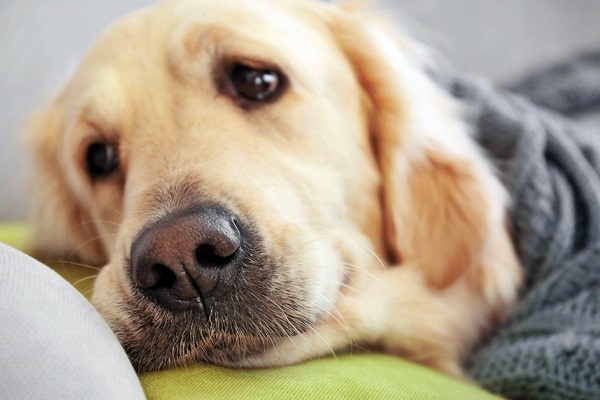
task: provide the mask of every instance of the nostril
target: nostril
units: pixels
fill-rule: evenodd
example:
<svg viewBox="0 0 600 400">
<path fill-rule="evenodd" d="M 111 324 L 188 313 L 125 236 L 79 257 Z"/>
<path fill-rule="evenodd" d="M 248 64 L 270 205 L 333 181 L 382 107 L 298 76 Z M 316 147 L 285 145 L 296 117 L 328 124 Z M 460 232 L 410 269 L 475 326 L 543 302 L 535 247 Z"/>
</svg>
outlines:
<svg viewBox="0 0 600 400">
<path fill-rule="evenodd" d="M 236 219 L 232 217 L 226 218 L 219 216 L 202 232 L 202 239 L 196 247 L 194 253 L 198 266 L 206 268 L 221 268 L 226 266 L 231 263 L 239 249 L 241 244 L 241 236 Z"/>
<path fill-rule="evenodd" d="M 172 270 L 165 266 L 161 264 L 156 264 L 152 267 L 153 273 L 157 278 L 155 283 L 151 288 L 163 288 L 170 289 L 176 284 L 177 278 L 175 274 Z"/>
<path fill-rule="evenodd" d="M 209 244 L 203 244 L 198 246 L 195 252 L 196 260 L 200 266 L 211 268 L 220 268 L 225 266 L 230 263 L 235 253 L 235 250 L 230 254 L 217 254 L 215 247 Z"/>
<path fill-rule="evenodd" d="M 145 268 L 140 271 L 144 273 L 139 273 L 135 276 L 137 285 L 141 288 L 146 289 L 171 288 L 176 284 L 177 278 L 175 273 L 165 265 L 156 263 L 147 268 Z"/>
</svg>

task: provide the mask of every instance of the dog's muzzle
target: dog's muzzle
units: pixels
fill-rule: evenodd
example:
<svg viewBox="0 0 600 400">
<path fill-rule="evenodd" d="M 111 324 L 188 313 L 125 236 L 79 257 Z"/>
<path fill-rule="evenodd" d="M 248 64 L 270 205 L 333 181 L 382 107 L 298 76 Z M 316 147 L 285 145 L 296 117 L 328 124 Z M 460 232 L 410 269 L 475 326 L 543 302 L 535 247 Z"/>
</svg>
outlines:
<svg viewBox="0 0 600 400">
<path fill-rule="evenodd" d="M 231 290 L 239 274 L 239 270 L 244 261 L 244 235 L 238 218 L 231 212 L 219 206 L 200 206 L 178 213 L 169 214 L 150 226 L 144 228 L 132 244 L 130 270 L 133 283 L 141 292 L 164 308 L 171 311 L 181 311 L 191 309 L 201 309 L 208 319 L 216 300 Z"/>
</svg>

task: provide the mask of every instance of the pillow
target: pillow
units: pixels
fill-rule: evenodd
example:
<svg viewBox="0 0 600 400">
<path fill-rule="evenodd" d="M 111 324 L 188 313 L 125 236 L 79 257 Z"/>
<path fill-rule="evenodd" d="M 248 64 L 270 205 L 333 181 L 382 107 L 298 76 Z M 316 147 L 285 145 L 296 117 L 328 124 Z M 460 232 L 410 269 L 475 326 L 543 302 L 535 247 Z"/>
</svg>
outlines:
<svg viewBox="0 0 600 400">
<path fill-rule="evenodd" d="M 201 364 L 184 368 L 140 374 L 139 379 L 148 399 L 260 398 L 265 399 L 298 398 L 323 399 L 334 398 L 389 398 L 448 400 L 479 399 L 484 400 L 498 398 L 473 385 L 454 379 L 420 366 L 386 355 L 362 353 L 322 359 L 284 368 L 253 370 L 237 370 Z M 59 293 L 43 287 L 52 275 L 52 287 L 61 288 L 63 305 L 57 303 L 51 314 L 35 315 L 24 309 L 16 311 L 35 320 L 38 330 L 30 333 L 29 341 L 45 351 L 34 354 L 29 346 L 13 350 L 18 355 L 9 361 L 1 356 L 0 373 L 21 368 L 13 365 L 20 358 L 47 357 L 52 359 L 39 361 L 43 364 L 52 365 L 56 359 L 71 360 L 81 379 L 59 372 L 50 378 L 46 375 L 40 376 L 36 367 L 30 366 L 15 385 L 32 386 L 41 379 L 50 380 L 49 386 L 66 388 L 89 385 L 89 392 L 98 391 L 98 381 L 122 390 L 121 396 L 103 396 L 107 398 L 136 398 L 129 390 L 139 382 L 126 373 L 131 367 L 126 358 L 117 359 L 113 356 L 114 363 L 108 366 L 100 362 L 107 354 L 91 353 L 85 349 L 92 347 L 99 349 L 97 341 L 112 342 L 116 339 L 86 301 L 84 306 L 79 295 L 48 270 L 41 268 L 30 269 L 28 265 L 18 265 L 8 266 L 13 272 L 38 276 L 35 286 L 22 290 L 34 290 L 39 304 L 45 304 L 44 311 Z M 95 269 L 72 264 L 56 262 L 51 267 L 89 298 Z M 21 248 L 28 231 L 25 225 L 6 225 L 0 225 L 0 241 Z M 87 342 L 82 335 L 83 330 L 69 329 L 55 323 L 55 314 L 67 317 L 60 320 L 60 324 L 88 325 L 94 333 Z M 39 264 L 14 250 L 6 250 L 26 264 Z M 14 287 L 13 296 L 34 296 Z M 8 304 L 25 307 L 27 303 L 11 299 Z M 58 346 L 55 341 L 49 341 L 48 337 L 59 337 L 62 344 Z M 118 375 L 111 384 L 102 377 Z M 5 309 L 0 306 L 0 319 L 4 320 Z M 0 264 L 0 270 L 4 275 L 7 266 Z M 124 354 L 118 345 L 117 354 Z M 0 379 L 0 387 L 4 387 L 3 381 L 4 377 Z M 104 365 L 103 371 L 98 370 L 98 365 Z M 0 263 L 6 263 L 5 258 L 0 258 Z M 81 399 L 90 396 L 74 396 Z"/>
<path fill-rule="evenodd" d="M 2 398 L 13 399 L 144 399 L 144 393 L 127 356 L 107 324 L 86 299 L 63 279 L 47 267 L 13 248 L 0 243 L 0 360 L 0 390 Z"/>
</svg>

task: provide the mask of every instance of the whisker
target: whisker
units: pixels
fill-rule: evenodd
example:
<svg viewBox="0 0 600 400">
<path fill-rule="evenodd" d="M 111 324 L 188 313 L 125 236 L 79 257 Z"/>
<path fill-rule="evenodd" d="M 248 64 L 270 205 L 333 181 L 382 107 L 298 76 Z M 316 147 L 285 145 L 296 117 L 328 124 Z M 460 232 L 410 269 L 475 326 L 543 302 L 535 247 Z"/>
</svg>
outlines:
<svg viewBox="0 0 600 400">
<path fill-rule="evenodd" d="M 380 266 L 385 270 L 387 270 L 387 266 L 383 261 L 372 249 L 365 245 L 363 245 L 359 248 L 365 251 L 369 254 L 373 256 L 377 261 Z M 372 258 L 370 257 L 369 257 L 370 259 Z"/>
<path fill-rule="evenodd" d="M 371 265 L 375 265 L 377 270 L 387 270 L 388 268 L 382 259 L 370 248 L 366 245 L 361 243 L 352 243 L 337 235 L 331 234 L 323 235 L 304 242 L 300 247 L 300 249 L 305 249 L 305 251 L 322 251 L 326 252 L 331 251 L 331 249 L 325 248 L 316 248 L 312 247 L 314 243 L 325 242 L 334 242 L 338 245 L 350 250 L 355 255 L 350 257 L 346 257 L 339 262 L 346 267 L 352 267 L 351 271 L 359 271 L 370 275 L 375 278 L 373 274 L 367 270 L 368 264 L 362 267 L 351 260 L 364 260 L 365 258 L 358 255 L 361 254 L 365 255 Z M 379 281 L 387 285 L 389 284 L 379 278 Z M 335 265 L 331 265 L 330 267 L 335 267 Z"/>
<path fill-rule="evenodd" d="M 360 294 L 361 292 L 356 288 L 352 286 L 342 282 L 343 283 L 338 283 L 339 287 L 344 288 L 353 292 L 356 293 Z"/>
<path fill-rule="evenodd" d="M 79 222 L 76 226 L 79 227 L 87 225 L 100 223 L 104 224 L 113 225 L 117 227 L 118 227 L 122 224 L 119 222 L 112 221 L 106 220 L 86 220 L 88 221 L 83 221 Z"/>
<path fill-rule="evenodd" d="M 328 342 L 314 327 L 310 326 L 308 326 L 308 330 L 309 328 L 322 342 L 328 349 L 331 354 L 332 354 L 333 358 L 337 359 L 338 357 L 333 348 Z"/>
<path fill-rule="evenodd" d="M 339 325 L 343 327 L 351 341 L 354 342 L 352 332 L 348 324 L 343 315 L 339 310 L 327 297 L 320 293 L 319 294 L 326 302 L 330 304 L 332 308 L 339 316 L 341 320 L 337 317 L 331 312 L 321 307 L 319 309 L 336 321 Z"/>
<path fill-rule="evenodd" d="M 75 287 L 76 287 L 80 284 L 86 281 L 90 280 L 94 280 L 97 278 L 97 274 L 95 275 L 93 275 L 81 278 L 70 284 Z"/>
<path fill-rule="evenodd" d="M 395 288 L 391 285 L 389 281 L 385 280 L 369 271 L 366 270 L 360 267 L 350 263 L 347 263 L 343 262 L 342 264 L 347 268 L 354 271 L 365 274 L 365 275 L 382 284 L 388 289 L 395 293 L 396 292 Z"/>
<path fill-rule="evenodd" d="M 306 344 L 310 344 L 308 340 L 304 335 L 303 333 L 299 331 L 297 327 L 295 327 L 289 319 L 289 318 L 281 306 L 276 302 L 272 299 L 268 297 L 265 298 L 272 304 L 278 308 L 288 325 L 296 334 L 296 336 L 300 336 L 308 343 Z M 297 348 L 299 351 L 300 349 L 297 344 L 293 341 L 292 336 L 287 336 Z M 261 300 L 254 293 L 250 293 L 258 300 Z M 287 331 L 282 327 L 278 324 L 280 328 L 282 328 L 282 332 L 283 332 Z"/>
<path fill-rule="evenodd" d="M 121 211 L 118 209 L 113 205 L 110 206 L 110 207 L 112 211 L 113 211 L 120 217 L 122 217 L 123 216 Z"/>
<path fill-rule="evenodd" d="M 68 258 L 72 258 L 78 251 L 86 245 L 93 242 L 97 240 L 102 240 L 103 238 L 114 237 L 118 237 L 118 233 L 114 233 L 112 234 L 102 235 L 98 235 L 94 237 L 92 237 L 80 243 L 68 254 Z"/>
<path fill-rule="evenodd" d="M 86 264 L 76 262 L 60 260 L 49 260 L 48 263 L 60 263 L 63 268 L 67 269 L 67 266 L 64 264 L 72 265 L 89 269 L 96 271 L 101 271 L 103 267 L 98 267 Z"/>
</svg>

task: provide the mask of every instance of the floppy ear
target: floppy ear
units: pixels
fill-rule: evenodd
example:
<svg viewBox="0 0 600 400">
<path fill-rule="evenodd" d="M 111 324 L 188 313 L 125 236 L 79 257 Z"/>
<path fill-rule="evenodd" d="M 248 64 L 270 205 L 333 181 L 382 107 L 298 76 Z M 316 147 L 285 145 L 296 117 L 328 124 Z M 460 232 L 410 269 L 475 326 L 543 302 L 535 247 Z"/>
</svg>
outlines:
<svg viewBox="0 0 600 400">
<path fill-rule="evenodd" d="M 412 263 L 420 266 L 429 284 L 437 289 L 446 287 L 467 270 L 479 264 L 488 240 L 496 233 L 492 230 L 504 229 L 504 209 L 507 197 L 501 185 L 469 136 L 465 125 L 461 122 L 459 108 L 425 74 L 415 58 L 410 56 L 411 44 L 403 41 L 373 22 L 341 10 L 330 21 L 339 44 L 351 64 L 368 100 L 371 134 L 383 182 L 382 195 L 387 246 L 391 261 L 397 263 Z"/>
<path fill-rule="evenodd" d="M 61 104 L 62 98 L 58 97 L 56 101 L 32 117 L 27 128 L 27 143 L 33 163 L 30 190 L 31 202 L 30 223 L 32 227 L 32 234 L 26 251 L 42 261 L 56 261 L 63 260 L 80 261 L 99 265 L 106 261 L 104 252 L 93 223 L 78 202 L 67 182 L 61 155 L 62 149 L 62 138 L 64 134 L 64 118 Z"/>
</svg>

